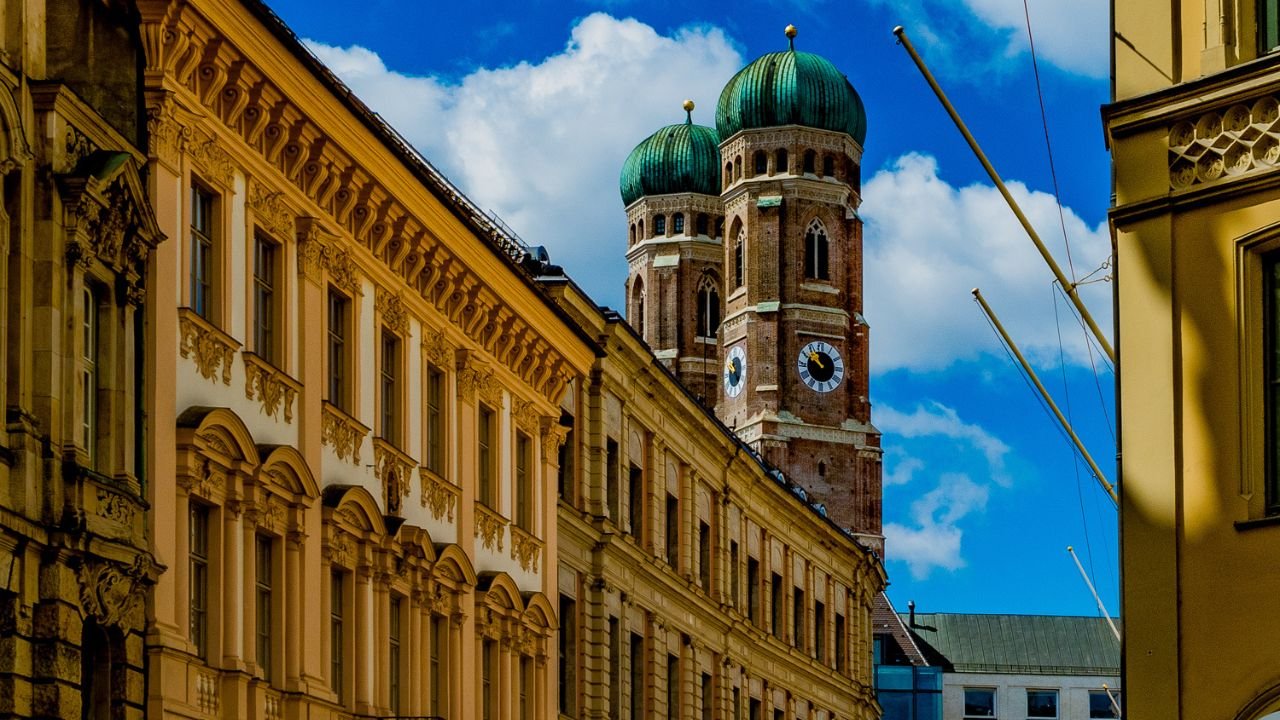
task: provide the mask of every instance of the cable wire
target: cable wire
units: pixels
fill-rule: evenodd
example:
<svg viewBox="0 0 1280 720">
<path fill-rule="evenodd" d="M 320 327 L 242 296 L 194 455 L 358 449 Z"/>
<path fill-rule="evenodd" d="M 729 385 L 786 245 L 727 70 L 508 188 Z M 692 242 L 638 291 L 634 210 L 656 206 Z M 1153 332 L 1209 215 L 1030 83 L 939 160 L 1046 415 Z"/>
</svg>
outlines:
<svg viewBox="0 0 1280 720">
<path fill-rule="evenodd" d="M 1088 520 L 1084 500 L 1083 484 L 1080 475 L 1079 460 L 1076 453 L 1072 451 L 1072 464 L 1075 477 L 1080 514 L 1085 542 L 1090 577 L 1095 587 L 1097 586 L 1097 578 L 1093 560 Z M 1059 347 L 1059 364 L 1063 387 L 1065 405 L 1068 422 L 1074 424 L 1072 412 L 1069 386 L 1066 369 L 1064 344 L 1062 337 L 1058 300 L 1055 280 L 1050 289 L 1054 310 L 1055 325 Z"/>
</svg>

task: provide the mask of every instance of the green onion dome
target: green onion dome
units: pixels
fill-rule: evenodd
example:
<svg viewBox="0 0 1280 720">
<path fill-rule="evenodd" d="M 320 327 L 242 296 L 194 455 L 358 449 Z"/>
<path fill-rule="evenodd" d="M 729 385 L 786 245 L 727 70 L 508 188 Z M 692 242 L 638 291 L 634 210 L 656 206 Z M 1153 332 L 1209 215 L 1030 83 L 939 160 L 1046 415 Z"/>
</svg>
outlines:
<svg viewBox="0 0 1280 720">
<path fill-rule="evenodd" d="M 794 125 L 847 133 L 860 145 L 864 143 L 867 123 L 864 105 L 847 77 L 825 58 L 811 53 L 796 51 L 793 44 L 790 50 L 763 55 L 738 72 L 723 89 L 717 106 L 716 125 L 720 138 L 727 138 L 742 130 Z M 788 26 L 788 38 L 795 38 L 794 26 Z"/>
<path fill-rule="evenodd" d="M 689 192 L 716 195 L 720 193 L 719 139 L 714 129 L 693 124 L 691 119 L 692 101 L 686 101 L 684 106 L 688 115 L 685 123 L 666 126 L 644 140 L 633 149 L 623 165 L 620 177 L 620 191 L 624 205 L 630 205 L 643 196 Z"/>
</svg>

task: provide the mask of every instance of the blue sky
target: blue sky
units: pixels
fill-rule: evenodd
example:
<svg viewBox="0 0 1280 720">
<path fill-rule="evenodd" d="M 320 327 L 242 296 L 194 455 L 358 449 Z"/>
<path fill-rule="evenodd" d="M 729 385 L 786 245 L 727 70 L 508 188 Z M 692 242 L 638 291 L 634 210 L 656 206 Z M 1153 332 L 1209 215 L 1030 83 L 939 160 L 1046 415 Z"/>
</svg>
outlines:
<svg viewBox="0 0 1280 720">
<path fill-rule="evenodd" d="M 885 434 L 885 517 L 892 598 L 901 610 L 912 599 L 922 611 L 1096 614 L 1095 605 L 1064 548 L 1074 544 L 1113 613 L 1117 611 L 1116 513 L 996 341 L 967 290 L 979 285 L 1061 404 L 1069 403 L 1078 430 L 1105 473 L 1114 476 L 1112 376 L 1061 299 L 1055 304 L 1050 275 L 890 31 L 902 23 L 1064 267 L 1064 230 L 1078 276 L 1095 271 L 1108 257 L 1109 169 L 1098 112 L 1108 95 L 1105 0 L 1030 0 L 1031 19 L 1063 208 L 1055 202 L 1021 0 L 745 0 L 730 4 L 697 0 L 493 0 L 483 3 L 366 0 L 357 14 L 345 3 L 275 0 L 271 4 L 324 61 L 482 207 L 494 210 L 530 244 L 543 245 L 600 304 L 621 307 L 626 221 L 617 189 L 617 173 L 630 148 L 660 126 L 682 120 L 681 100 L 696 100 L 695 122 L 712 125 L 719 89 L 746 61 L 786 46 L 783 27 L 798 25 L 797 48 L 825 55 L 847 74 L 868 107 L 869 127 L 863 164 L 867 315 L 872 327 L 873 419 Z M 1110 282 L 1096 282 L 1081 289 L 1094 315 L 1110 329 Z"/>
</svg>

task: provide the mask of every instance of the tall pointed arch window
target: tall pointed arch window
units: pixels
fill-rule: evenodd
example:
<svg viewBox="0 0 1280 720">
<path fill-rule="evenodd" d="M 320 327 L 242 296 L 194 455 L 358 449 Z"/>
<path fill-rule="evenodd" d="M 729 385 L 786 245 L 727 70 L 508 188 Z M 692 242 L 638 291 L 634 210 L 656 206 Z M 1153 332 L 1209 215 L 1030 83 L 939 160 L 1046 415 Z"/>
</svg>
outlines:
<svg viewBox="0 0 1280 720">
<path fill-rule="evenodd" d="M 744 248 L 746 240 L 745 233 L 745 229 L 740 229 L 734 243 L 734 272 L 735 288 L 743 286 L 744 278 Z"/>
<path fill-rule="evenodd" d="M 805 233 L 805 278 L 824 280 L 830 280 L 829 267 L 829 246 L 827 234 L 825 228 L 816 217 L 809 225 Z"/>
<path fill-rule="evenodd" d="M 633 308 L 632 325 L 643 338 L 645 329 L 645 290 L 643 280 L 637 276 L 634 282 L 632 289 L 632 306 Z"/>
<path fill-rule="evenodd" d="M 720 323 L 720 297 L 718 289 L 718 284 L 713 276 L 705 273 L 700 280 L 697 292 L 697 337 L 707 339 L 714 339 Z"/>
</svg>

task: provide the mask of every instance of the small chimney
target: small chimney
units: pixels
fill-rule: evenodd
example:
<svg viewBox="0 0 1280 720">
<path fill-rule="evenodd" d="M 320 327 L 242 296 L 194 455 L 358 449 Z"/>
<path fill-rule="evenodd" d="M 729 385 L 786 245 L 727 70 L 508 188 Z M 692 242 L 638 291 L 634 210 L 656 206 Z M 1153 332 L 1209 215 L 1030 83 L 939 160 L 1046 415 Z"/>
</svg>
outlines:
<svg viewBox="0 0 1280 720">
<path fill-rule="evenodd" d="M 909 627 L 914 629 L 916 627 L 915 610 L 915 604 L 913 600 L 908 601 L 909 617 Z"/>
</svg>

